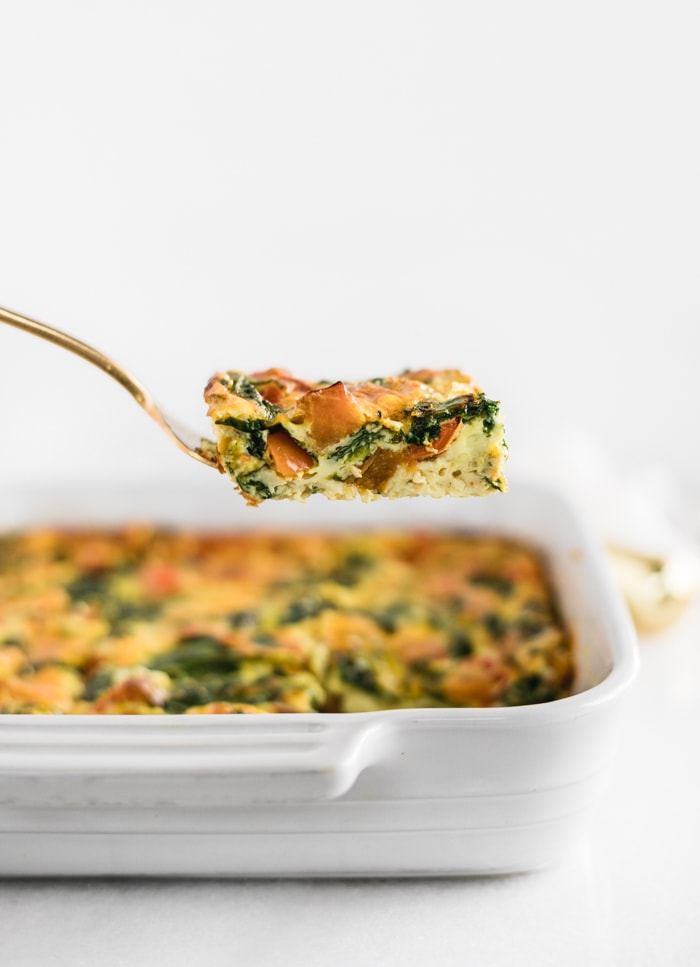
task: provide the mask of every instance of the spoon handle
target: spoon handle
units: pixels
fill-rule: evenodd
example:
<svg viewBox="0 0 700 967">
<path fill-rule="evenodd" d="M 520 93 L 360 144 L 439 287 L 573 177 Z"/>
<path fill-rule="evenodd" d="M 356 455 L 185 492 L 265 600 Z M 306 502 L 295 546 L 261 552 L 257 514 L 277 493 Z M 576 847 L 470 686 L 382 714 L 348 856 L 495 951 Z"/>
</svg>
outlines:
<svg viewBox="0 0 700 967">
<path fill-rule="evenodd" d="M 137 401 L 142 406 L 148 408 L 148 402 L 152 403 L 150 396 L 142 384 L 97 349 L 68 334 L 25 316 L 0 307 L 0 321 L 51 342 L 81 357 L 107 373 L 124 387 Z"/>
<path fill-rule="evenodd" d="M 197 460 L 208 465 L 217 465 L 213 444 L 206 440 L 196 439 L 191 432 L 179 426 L 175 429 L 173 421 L 165 416 L 143 384 L 103 353 L 86 343 L 62 331 L 8 309 L 0 307 L 0 321 L 53 343 L 83 358 L 116 380 L 157 423 L 180 448 Z"/>
</svg>

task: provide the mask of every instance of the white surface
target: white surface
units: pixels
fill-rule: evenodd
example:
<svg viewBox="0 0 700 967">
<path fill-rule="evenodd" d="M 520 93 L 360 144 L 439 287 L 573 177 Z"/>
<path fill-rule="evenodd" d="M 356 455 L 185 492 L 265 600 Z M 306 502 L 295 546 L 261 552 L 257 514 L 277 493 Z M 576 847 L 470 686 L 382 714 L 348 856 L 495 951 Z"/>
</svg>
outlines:
<svg viewBox="0 0 700 967">
<path fill-rule="evenodd" d="M 27 0 L 0 10 L 0 303 L 69 329 L 121 359 L 173 410 L 196 424 L 202 383 L 220 365 L 287 365 L 311 376 L 450 362 L 472 371 L 503 404 L 514 467 L 531 451 L 532 438 L 590 428 L 624 470 L 651 463 L 700 480 L 697 361 L 700 336 L 700 6 L 693 0 L 594 0 L 588 4 L 432 2 L 282 3 L 126 1 L 117 5 Z M 644 644 L 640 679 L 614 785 L 600 810 L 590 849 L 544 874 L 474 882 L 317 884 L 3 884 L 0 888 L 3 961 L 14 966 L 160 963 L 353 964 L 601 965 L 687 967 L 700 961 L 699 882 L 700 615 L 696 613 L 662 640 Z M 117 387 L 83 363 L 10 330 L 0 333 L 0 470 L 4 480 L 154 474 L 154 464 L 188 480 L 208 471 L 182 458 Z M 67 444 L 101 429 L 104 412 L 110 421 L 110 446 L 72 450 Z M 30 428 L 40 444 L 30 456 L 24 439 Z M 94 398 L 100 414 L 84 413 L 85 399 Z"/>
<path fill-rule="evenodd" d="M 511 967 L 514 962 L 532 967 L 690 967 L 700 961 L 700 927 L 697 914 L 700 850 L 697 825 L 700 808 L 697 744 L 700 733 L 700 609 L 694 609 L 669 634 L 642 642 L 642 671 L 632 699 L 614 780 L 599 808 L 591 836 L 573 855 L 547 871 L 511 877 L 437 881 L 280 882 L 152 881 L 0 882 L 0 923 L 3 939 L 3 961 L 16 967 L 146 964 L 189 967 L 194 963 L 229 965 L 244 962 L 270 967 L 281 962 L 297 967 L 349 967 L 376 963 L 396 967 L 409 963 Z"/>
</svg>

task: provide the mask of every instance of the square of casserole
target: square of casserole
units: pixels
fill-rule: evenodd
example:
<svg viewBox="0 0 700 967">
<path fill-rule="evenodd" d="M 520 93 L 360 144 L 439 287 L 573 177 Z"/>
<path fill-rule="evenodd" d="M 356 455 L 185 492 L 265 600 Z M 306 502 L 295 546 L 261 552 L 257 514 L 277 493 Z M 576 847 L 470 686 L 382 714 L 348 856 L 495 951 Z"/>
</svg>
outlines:
<svg viewBox="0 0 700 967">
<path fill-rule="evenodd" d="M 266 531 L 217 533 L 132 526 L 119 529 L 35 529 L 0 537 L 0 713 L 121 714 L 351 712 L 410 707 L 490 707 L 547 702 L 569 694 L 573 677 L 572 641 L 560 616 L 544 564 L 531 548 L 499 537 L 459 532 L 372 530 L 352 532 Z"/>
<path fill-rule="evenodd" d="M 375 499 L 379 497 L 484 495 L 507 489 L 504 471 L 507 450 L 497 402 L 487 398 L 471 377 L 456 370 L 422 370 L 361 382 L 304 382 L 281 368 L 247 375 L 236 371 L 217 373 L 208 383 L 204 396 L 213 425 L 220 469 L 229 475 L 250 505 L 269 499 L 304 499 L 319 492 L 330 499 Z"/>
</svg>

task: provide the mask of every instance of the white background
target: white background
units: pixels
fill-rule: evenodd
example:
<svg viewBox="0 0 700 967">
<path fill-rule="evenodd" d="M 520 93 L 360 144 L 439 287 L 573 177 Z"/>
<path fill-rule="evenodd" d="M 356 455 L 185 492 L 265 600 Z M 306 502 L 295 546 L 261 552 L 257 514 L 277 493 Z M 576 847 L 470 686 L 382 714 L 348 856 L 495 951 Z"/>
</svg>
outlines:
<svg viewBox="0 0 700 967">
<path fill-rule="evenodd" d="M 538 464 L 548 444 L 552 463 L 573 439 L 600 445 L 614 475 L 667 470 L 691 492 L 700 486 L 700 434 L 697 429 L 700 326 L 700 5 L 694 0 L 337 2 L 0 0 L 0 304 L 68 330 L 122 361 L 174 413 L 203 432 L 207 429 L 201 392 L 214 369 L 286 366 L 309 378 L 368 377 L 417 366 L 459 366 L 503 403 L 513 470 Z M 239 963 L 340 964 L 616 965 L 683 967 L 699 962 L 698 877 L 699 612 L 697 608 L 667 638 L 642 643 L 642 672 L 621 752 L 619 769 L 587 847 L 552 871 L 525 877 L 440 883 L 283 884 L 0 883 L 0 921 L 7 964 Z M 209 471 L 183 457 L 115 383 L 83 362 L 20 332 L 0 327 L 0 483 L 92 477 L 203 479 Z"/>
<path fill-rule="evenodd" d="M 285 2 L 1 0 L 0 16 L 0 304 L 66 329 L 111 354 L 145 383 L 168 410 L 205 432 L 202 387 L 215 369 L 285 366 L 308 378 L 369 377 L 415 366 L 460 366 L 502 402 L 514 470 L 550 441 L 557 445 L 581 433 L 601 443 L 617 470 L 659 463 L 692 484 L 700 483 L 700 438 L 696 426 L 700 308 L 700 6 L 692 0 L 593 0 L 589 2 Z M 9 328 L 0 333 L 0 456 L 3 480 L 33 477 L 200 475 L 206 470 L 184 459 L 115 384 L 82 361 Z"/>
</svg>

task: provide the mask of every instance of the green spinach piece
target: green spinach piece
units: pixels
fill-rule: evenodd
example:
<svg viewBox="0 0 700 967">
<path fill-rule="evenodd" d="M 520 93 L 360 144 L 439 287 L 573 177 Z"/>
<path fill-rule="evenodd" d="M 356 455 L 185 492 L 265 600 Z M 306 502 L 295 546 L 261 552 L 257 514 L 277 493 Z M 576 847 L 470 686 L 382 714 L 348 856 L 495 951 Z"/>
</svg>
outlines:
<svg viewBox="0 0 700 967">
<path fill-rule="evenodd" d="M 237 630 L 254 628 L 257 624 L 259 619 L 257 612 L 251 609 L 230 612 L 227 616 L 227 621 L 230 627 Z"/>
<path fill-rule="evenodd" d="M 262 458 L 265 452 L 267 435 L 269 423 L 262 419 L 243 420 L 233 416 L 229 416 L 216 421 L 217 425 L 224 425 L 233 427 L 248 436 L 248 442 L 247 447 L 250 454 L 258 458 Z"/>
<path fill-rule="evenodd" d="M 500 477 L 494 480 L 489 477 L 485 475 L 480 475 L 482 480 L 491 487 L 491 488 L 500 492 L 504 492 L 505 488 L 505 482 Z"/>
<path fill-rule="evenodd" d="M 152 620 L 158 616 L 162 608 L 162 603 L 151 601 L 129 601 L 110 596 L 104 601 L 103 608 L 104 617 L 109 621 L 113 633 L 121 634 L 133 622 Z"/>
<path fill-rule="evenodd" d="M 496 639 L 500 639 L 504 637 L 509 630 L 509 626 L 499 614 L 495 613 L 488 613 L 483 619 L 483 624 L 491 636 Z"/>
<path fill-rule="evenodd" d="M 336 608 L 332 603 L 312 595 L 308 595 L 300 597 L 291 603 L 279 617 L 279 623 L 283 625 L 288 624 L 295 624 L 304 620 L 318 616 L 322 611 Z"/>
<path fill-rule="evenodd" d="M 561 692 L 558 687 L 545 681 L 539 673 L 531 673 L 520 678 L 508 688 L 503 697 L 503 704 L 507 706 L 536 704 L 551 701 L 560 696 Z"/>
<path fill-rule="evenodd" d="M 111 668 L 103 668 L 94 673 L 86 682 L 82 697 L 86 701 L 91 702 L 95 700 L 115 683 L 115 669 Z"/>
<path fill-rule="evenodd" d="M 469 423 L 476 419 L 482 419 L 485 433 L 489 436 L 495 427 L 499 406 L 498 402 L 487 399 L 483 393 L 458 396 L 446 401 L 423 400 L 417 403 L 408 413 L 412 422 L 405 436 L 406 441 L 413 445 L 426 445 L 439 435 L 443 423 L 458 418 L 464 423 Z"/>
<path fill-rule="evenodd" d="M 388 633 L 395 633 L 410 613 L 410 606 L 403 602 L 396 602 L 387 606 L 381 610 L 367 612 L 368 616 L 372 618 L 382 630 Z"/>
<path fill-rule="evenodd" d="M 332 460 L 347 462 L 355 462 L 368 456 L 380 439 L 390 444 L 396 439 L 396 435 L 378 423 L 368 423 L 355 432 L 343 443 L 334 448 L 329 455 Z"/>
<path fill-rule="evenodd" d="M 477 419 L 482 419 L 483 423 L 484 431 L 489 436 L 494 429 L 496 424 L 496 418 L 499 412 L 499 405 L 498 401 L 490 400 L 482 393 L 469 397 L 463 418 L 463 422 L 467 423 Z"/>
<path fill-rule="evenodd" d="M 491 590 L 501 596 L 506 597 L 512 594 L 514 589 L 514 582 L 510 579 L 498 575 L 494 575 L 486 573 L 476 573 L 471 576 L 469 580 L 471 584 Z"/>
<path fill-rule="evenodd" d="M 470 635 L 465 631 L 455 631 L 451 636 L 449 642 L 448 649 L 451 655 L 456 658 L 462 658 L 471 656 L 474 650 L 474 646 Z"/>
<path fill-rule="evenodd" d="M 342 681 L 358 689 L 375 694 L 380 694 L 380 689 L 374 672 L 364 659 L 358 656 L 340 654 L 337 658 L 338 672 Z"/>
<path fill-rule="evenodd" d="M 371 556 L 357 552 L 350 552 L 335 570 L 329 573 L 328 579 L 345 587 L 354 587 L 372 566 L 374 562 Z"/>
<path fill-rule="evenodd" d="M 201 680 L 187 677 L 175 681 L 170 694 L 164 705 L 164 712 L 172 714 L 179 714 L 194 706 L 205 705 L 217 700 L 222 683 L 220 679 L 212 678 Z"/>
<path fill-rule="evenodd" d="M 262 500 L 274 498 L 274 494 L 271 488 L 262 480 L 256 477 L 255 472 L 250 474 L 238 477 L 237 481 L 239 485 L 244 492 L 249 493 Z"/>
<path fill-rule="evenodd" d="M 107 585 L 109 577 L 109 572 L 105 571 L 95 571 L 93 572 L 86 572 L 82 574 L 77 578 L 66 585 L 65 589 L 72 601 L 88 601 L 92 599 L 104 597 L 107 590 Z"/>
<path fill-rule="evenodd" d="M 238 671 L 240 664 L 240 657 L 224 644 L 216 639 L 205 635 L 181 638 L 172 650 L 154 657 L 149 663 L 150 668 L 166 672 L 171 678 L 201 678 L 208 675 L 224 675 Z"/>
<path fill-rule="evenodd" d="M 261 408 L 265 417 L 271 419 L 280 412 L 280 408 L 274 404 L 264 399 L 258 390 L 256 384 L 245 375 L 235 371 L 230 371 L 223 376 L 222 383 L 234 394 L 254 402 Z"/>
</svg>

